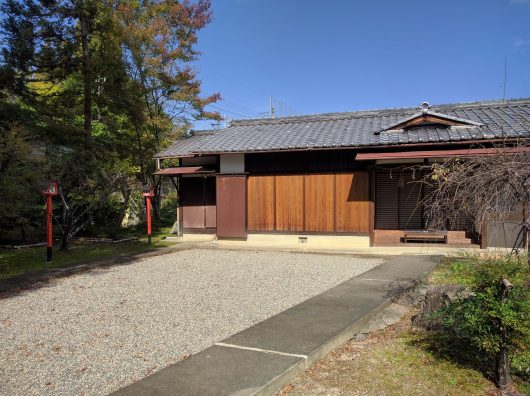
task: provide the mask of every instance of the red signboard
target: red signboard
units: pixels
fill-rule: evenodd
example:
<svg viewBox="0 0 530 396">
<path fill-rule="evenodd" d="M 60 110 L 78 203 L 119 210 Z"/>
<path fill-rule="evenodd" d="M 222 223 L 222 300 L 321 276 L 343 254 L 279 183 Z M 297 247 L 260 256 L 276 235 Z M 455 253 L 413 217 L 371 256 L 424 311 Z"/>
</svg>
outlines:
<svg viewBox="0 0 530 396">
<path fill-rule="evenodd" d="M 56 196 L 58 193 L 58 182 L 55 180 L 51 180 L 53 181 L 50 181 L 46 188 L 42 191 L 42 194 L 45 195 Z"/>
</svg>

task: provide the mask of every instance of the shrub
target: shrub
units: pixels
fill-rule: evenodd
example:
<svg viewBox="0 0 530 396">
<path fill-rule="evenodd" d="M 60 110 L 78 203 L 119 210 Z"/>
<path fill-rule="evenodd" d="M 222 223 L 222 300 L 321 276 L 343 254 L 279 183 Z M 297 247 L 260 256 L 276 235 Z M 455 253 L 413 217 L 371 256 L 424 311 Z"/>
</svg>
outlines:
<svg viewBox="0 0 530 396">
<path fill-rule="evenodd" d="M 442 325 L 446 333 L 457 339 L 461 345 L 472 346 L 485 355 L 490 362 L 494 362 L 494 356 L 500 351 L 500 344 L 503 328 L 506 333 L 506 347 L 511 358 L 514 371 L 517 375 L 527 376 L 526 367 L 530 360 L 530 319 L 529 270 L 525 260 L 506 258 L 497 258 L 475 259 L 470 262 L 466 274 L 466 279 L 473 295 L 467 298 L 458 299 L 445 308 L 441 309 Z M 500 284 L 504 276 L 513 284 L 513 288 L 503 302 Z"/>
<path fill-rule="evenodd" d="M 169 227 L 173 225 L 176 220 L 176 213 L 178 198 L 176 192 L 171 191 L 163 197 L 161 204 L 159 227 Z"/>
</svg>

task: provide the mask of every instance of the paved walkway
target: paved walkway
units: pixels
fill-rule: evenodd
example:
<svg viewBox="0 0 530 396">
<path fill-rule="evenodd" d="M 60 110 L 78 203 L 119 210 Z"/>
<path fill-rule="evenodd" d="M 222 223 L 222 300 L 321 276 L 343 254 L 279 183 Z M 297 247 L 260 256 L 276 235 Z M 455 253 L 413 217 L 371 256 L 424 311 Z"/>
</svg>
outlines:
<svg viewBox="0 0 530 396">
<path fill-rule="evenodd" d="M 440 260 L 441 256 L 418 256 L 402 255 L 393 258 L 365 273 L 228 338 L 186 360 L 179 362 L 116 392 L 116 396 L 135 395 L 236 395 L 273 394 L 298 374 L 327 354 L 350 339 L 375 315 L 390 304 L 391 300 L 424 279 Z"/>
</svg>

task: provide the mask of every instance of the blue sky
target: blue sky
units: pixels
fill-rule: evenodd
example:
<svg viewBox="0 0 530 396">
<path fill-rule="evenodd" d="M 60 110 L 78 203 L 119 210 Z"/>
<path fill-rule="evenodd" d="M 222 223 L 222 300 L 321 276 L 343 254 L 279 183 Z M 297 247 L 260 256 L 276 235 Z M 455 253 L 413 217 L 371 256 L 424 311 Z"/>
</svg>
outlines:
<svg viewBox="0 0 530 396">
<path fill-rule="evenodd" d="M 294 115 L 418 105 L 423 100 L 433 104 L 498 99 L 503 97 L 504 63 L 507 57 L 506 98 L 530 97 L 530 0 L 440 0 L 436 1 L 402 0 L 341 1 L 337 0 L 212 0 L 213 22 L 200 32 L 198 46 L 202 54 L 196 65 L 204 94 L 220 92 L 224 100 L 214 105 L 224 115 L 233 119 L 256 117 L 268 113 L 270 96 L 274 96 L 277 115 Z M 197 122 L 196 128 L 211 128 L 211 122 Z"/>
</svg>

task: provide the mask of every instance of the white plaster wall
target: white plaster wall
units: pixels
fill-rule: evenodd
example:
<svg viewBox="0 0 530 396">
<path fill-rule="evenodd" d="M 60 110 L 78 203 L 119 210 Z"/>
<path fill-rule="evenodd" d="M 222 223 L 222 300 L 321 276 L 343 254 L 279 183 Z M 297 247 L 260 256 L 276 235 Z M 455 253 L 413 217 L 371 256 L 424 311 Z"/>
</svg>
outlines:
<svg viewBox="0 0 530 396">
<path fill-rule="evenodd" d="M 231 173 L 236 174 L 245 172 L 244 154 L 236 153 L 238 154 L 220 154 L 220 173 Z"/>
</svg>

